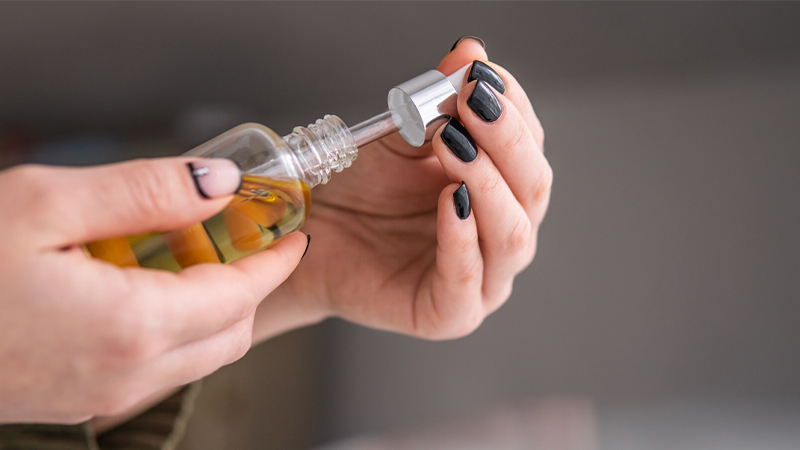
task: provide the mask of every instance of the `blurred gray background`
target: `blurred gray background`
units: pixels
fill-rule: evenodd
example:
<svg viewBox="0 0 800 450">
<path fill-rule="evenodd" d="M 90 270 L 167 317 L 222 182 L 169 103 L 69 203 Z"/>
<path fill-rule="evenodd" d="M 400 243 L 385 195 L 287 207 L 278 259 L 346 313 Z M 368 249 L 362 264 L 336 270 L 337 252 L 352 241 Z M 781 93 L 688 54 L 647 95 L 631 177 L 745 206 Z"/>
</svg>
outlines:
<svg viewBox="0 0 800 450">
<path fill-rule="evenodd" d="M 490 58 L 510 70 L 527 90 L 547 133 L 546 150 L 556 176 L 551 207 L 541 231 L 537 260 L 517 280 L 512 299 L 474 334 L 458 341 L 433 343 L 371 330 L 334 320 L 272 340 L 208 379 L 184 448 L 306 448 L 351 435 L 391 432 L 443 422 L 492 407 L 557 396 L 586 398 L 598 405 L 650 405 L 665 402 L 765 401 L 796 405 L 800 400 L 800 107 L 800 5 L 785 3 L 710 4 L 412 3 L 325 3 L 97 4 L 0 4 L 0 164 L 37 161 L 65 164 L 97 163 L 142 155 L 177 154 L 241 121 L 261 121 L 281 134 L 331 112 L 352 124 L 383 110 L 389 87 L 434 66 L 460 35 L 471 34 L 484 38 Z"/>
</svg>

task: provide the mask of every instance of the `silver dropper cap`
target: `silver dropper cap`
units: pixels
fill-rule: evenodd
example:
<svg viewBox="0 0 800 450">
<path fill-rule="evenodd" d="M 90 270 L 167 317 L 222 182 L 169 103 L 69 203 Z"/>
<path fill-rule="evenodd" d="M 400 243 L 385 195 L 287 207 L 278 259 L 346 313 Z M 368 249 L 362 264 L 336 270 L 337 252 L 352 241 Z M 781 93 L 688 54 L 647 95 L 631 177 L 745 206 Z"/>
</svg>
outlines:
<svg viewBox="0 0 800 450">
<path fill-rule="evenodd" d="M 450 117 L 458 117 L 457 108 L 457 97 L 464 83 L 465 73 L 471 64 L 468 64 L 448 77 L 436 70 L 431 70 L 409 80 L 391 89 L 388 95 L 389 111 L 351 127 L 350 131 L 358 147 L 360 147 L 397 131 L 411 146 L 420 147 L 431 139 L 436 129 Z"/>
</svg>

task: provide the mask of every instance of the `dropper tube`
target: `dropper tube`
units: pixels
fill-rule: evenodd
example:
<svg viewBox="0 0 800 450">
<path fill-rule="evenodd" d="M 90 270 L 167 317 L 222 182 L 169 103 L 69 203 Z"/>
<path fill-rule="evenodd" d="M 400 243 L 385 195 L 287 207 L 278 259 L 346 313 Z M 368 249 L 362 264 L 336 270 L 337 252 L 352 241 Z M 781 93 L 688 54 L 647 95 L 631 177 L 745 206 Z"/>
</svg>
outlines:
<svg viewBox="0 0 800 450">
<path fill-rule="evenodd" d="M 355 142 L 357 148 L 359 148 L 389 135 L 399 130 L 393 119 L 390 110 L 350 127 L 349 130 Z"/>
<path fill-rule="evenodd" d="M 467 64 L 448 77 L 436 70 L 431 70 L 401 84 L 390 90 L 387 101 L 390 110 L 349 128 L 349 130 L 358 148 L 398 131 L 409 144 L 419 147 L 431 139 L 436 129 L 450 117 L 458 117 L 456 102 L 458 95 L 464 84 L 466 72 L 472 64 Z"/>
</svg>

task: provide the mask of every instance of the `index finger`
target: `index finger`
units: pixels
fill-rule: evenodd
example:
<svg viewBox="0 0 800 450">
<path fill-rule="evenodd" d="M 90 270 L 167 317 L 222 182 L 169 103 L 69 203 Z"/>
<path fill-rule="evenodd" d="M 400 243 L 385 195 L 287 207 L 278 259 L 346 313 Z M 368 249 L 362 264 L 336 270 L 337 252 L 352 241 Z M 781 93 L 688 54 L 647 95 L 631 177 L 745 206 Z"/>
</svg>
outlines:
<svg viewBox="0 0 800 450">
<path fill-rule="evenodd" d="M 493 62 L 484 60 L 482 62 L 488 65 L 502 78 L 506 88 L 502 95 L 512 102 L 527 125 L 530 130 L 539 149 L 544 152 L 544 141 L 545 135 L 541 124 L 525 91 L 515 78 L 503 67 Z M 465 78 L 465 87 L 468 81 Z M 469 74 L 469 70 L 465 76 L 466 78 Z"/>
</svg>

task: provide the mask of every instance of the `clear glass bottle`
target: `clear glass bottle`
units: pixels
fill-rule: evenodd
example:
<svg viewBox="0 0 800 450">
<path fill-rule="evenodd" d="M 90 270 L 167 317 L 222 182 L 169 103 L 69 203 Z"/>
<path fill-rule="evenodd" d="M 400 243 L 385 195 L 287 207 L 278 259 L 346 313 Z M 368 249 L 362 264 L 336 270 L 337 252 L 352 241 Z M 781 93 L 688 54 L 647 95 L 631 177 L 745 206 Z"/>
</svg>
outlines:
<svg viewBox="0 0 800 450">
<path fill-rule="evenodd" d="M 329 180 L 332 174 L 350 166 L 357 156 L 357 146 L 350 131 L 337 116 L 329 115 L 306 127 L 296 127 L 291 134 L 281 137 L 268 128 L 255 123 L 243 124 L 189 151 L 184 155 L 211 158 L 228 158 L 238 163 L 244 173 L 242 186 L 225 209 L 206 221 L 177 230 L 108 239 L 89 243 L 84 246 L 92 256 L 122 266 L 137 266 L 177 271 L 196 264 L 210 262 L 227 263 L 271 246 L 282 236 L 299 229 L 308 217 L 311 204 L 310 189 Z"/>
<path fill-rule="evenodd" d="M 109 239 L 89 243 L 84 246 L 92 256 L 123 266 L 139 266 L 177 271 L 195 264 L 210 262 L 229 262 L 271 246 L 281 236 L 299 229 L 308 217 L 310 205 L 310 189 L 329 180 L 332 174 L 350 166 L 357 156 L 358 148 L 397 131 L 411 145 L 419 147 L 430 140 L 436 128 L 450 117 L 457 117 L 456 99 L 467 78 L 467 71 L 471 64 L 467 64 L 449 76 L 430 70 L 389 90 L 387 111 L 348 129 L 338 116 L 329 115 L 306 127 L 296 127 L 292 133 L 282 138 L 266 127 L 256 124 L 243 124 L 186 153 L 187 156 L 229 158 L 238 163 L 244 172 L 243 184 L 230 203 L 222 212 L 203 222 L 178 230 Z"/>
</svg>

